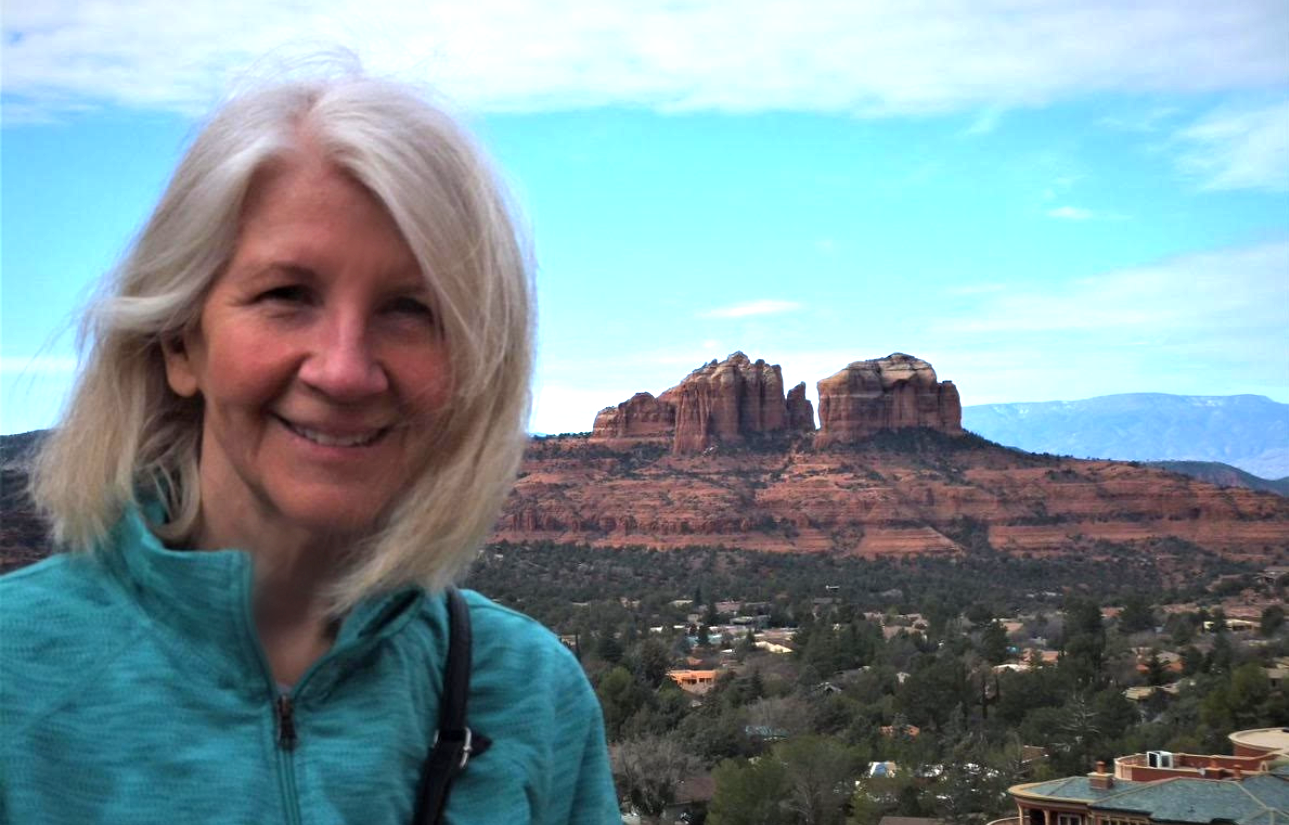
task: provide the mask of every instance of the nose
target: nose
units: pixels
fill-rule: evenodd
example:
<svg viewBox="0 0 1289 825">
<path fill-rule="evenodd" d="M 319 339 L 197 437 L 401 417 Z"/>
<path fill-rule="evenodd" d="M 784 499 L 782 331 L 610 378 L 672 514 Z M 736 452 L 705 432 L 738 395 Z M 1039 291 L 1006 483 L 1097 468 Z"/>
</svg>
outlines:
<svg viewBox="0 0 1289 825">
<path fill-rule="evenodd" d="M 340 402 L 359 401 L 386 391 L 389 386 L 388 375 L 373 349 L 365 320 L 360 317 L 339 315 L 317 328 L 315 341 L 308 356 L 300 368 L 299 377 L 305 383 L 331 399 Z"/>
</svg>

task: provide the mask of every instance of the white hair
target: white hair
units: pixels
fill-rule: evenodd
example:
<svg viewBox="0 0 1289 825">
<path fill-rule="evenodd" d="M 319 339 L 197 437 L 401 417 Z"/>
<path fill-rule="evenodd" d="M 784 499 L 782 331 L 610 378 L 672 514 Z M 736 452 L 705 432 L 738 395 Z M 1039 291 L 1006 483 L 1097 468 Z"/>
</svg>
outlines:
<svg viewBox="0 0 1289 825">
<path fill-rule="evenodd" d="M 331 163 L 365 186 L 388 211 L 426 275 L 449 355 L 453 392 L 428 465 L 362 547 L 355 549 L 331 595 L 332 612 L 341 613 L 369 594 L 412 584 L 438 590 L 460 576 L 491 529 L 519 466 L 530 404 L 533 323 L 530 250 L 504 188 L 471 138 L 445 111 L 405 85 L 352 72 L 336 78 L 296 80 L 253 88 L 224 104 L 196 137 L 147 223 L 84 317 L 81 336 L 93 345 L 60 426 L 37 456 L 32 485 L 34 498 L 53 524 L 55 541 L 70 550 L 98 549 L 125 508 L 149 499 L 162 502 L 167 517 L 152 529 L 171 542 L 190 538 L 200 513 L 199 456 L 203 404 L 172 393 L 165 379 L 162 345 L 197 324 L 204 297 L 233 254 L 242 207 L 256 172 L 310 140 Z"/>
</svg>

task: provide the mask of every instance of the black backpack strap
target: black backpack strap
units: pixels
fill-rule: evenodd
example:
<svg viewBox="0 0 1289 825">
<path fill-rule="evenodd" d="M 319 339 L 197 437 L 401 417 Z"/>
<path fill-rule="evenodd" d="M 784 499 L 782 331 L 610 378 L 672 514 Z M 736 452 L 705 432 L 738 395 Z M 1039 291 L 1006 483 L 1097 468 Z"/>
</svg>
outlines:
<svg viewBox="0 0 1289 825">
<path fill-rule="evenodd" d="M 468 606 L 458 590 L 450 587 L 446 591 L 449 625 L 449 640 L 438 726 L 432 750 L 427 760 L 422 777 L 416 824 L 429 825 L 441 822 L 452 781 L 464 769 L 471 758 L 482 753 L 490 743 L 487 738 L 473 732 L 465 723 L 472 662 L 472 637 Z"/>
</svg>

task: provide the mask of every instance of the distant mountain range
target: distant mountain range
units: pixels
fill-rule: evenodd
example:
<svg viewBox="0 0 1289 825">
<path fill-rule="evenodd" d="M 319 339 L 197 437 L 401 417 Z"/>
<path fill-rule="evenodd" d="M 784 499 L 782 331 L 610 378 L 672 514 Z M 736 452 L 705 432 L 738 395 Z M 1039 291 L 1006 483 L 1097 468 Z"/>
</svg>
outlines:
<svg viewBox="0 0 1289 825">
<path fill-rule="evenodd" d="M 1116 460 L 1221 462 L 1264 479 L 1281 479 L 1289 475 L 1289 405 L 1256 395 L 1214 396 L 1185 396 L 1157 393 L 1135 393 L 1104 396 L 1081 400 L 978 405 L 963 407 L 963 427 L 998 443 L 1032 452 Z"/>
</svg>

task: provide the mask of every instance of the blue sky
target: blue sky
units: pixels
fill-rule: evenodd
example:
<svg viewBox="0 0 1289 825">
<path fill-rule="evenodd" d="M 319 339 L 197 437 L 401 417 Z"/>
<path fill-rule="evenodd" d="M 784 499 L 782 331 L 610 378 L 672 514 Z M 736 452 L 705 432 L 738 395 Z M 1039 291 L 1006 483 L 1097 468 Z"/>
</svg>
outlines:
<svg viewBox="0 0 1289 825">
<path fill-rule="evenodd" d="M 263 75 L 327 44 L 353 48 L 372 69 L 435 85 L 473 125 L 499 162 L 533 229 L 539 258 L 540 352 L 534 431 L 588 430 L 596 410 L 642 390 L 661 392 L 701 363 L 739 349 L 783 366 L 785 382 L 809 385 L 853 361 L 903 351 L 925 358 L 959 386 L 965 404 L 1069 399 L 1135 390 L 1210 395 L 1256 393 L 1289 403 L 1289 49 L 1289 7 L 1282 2 L 1142 2 L 714 3 L 383 3 L 378 9 L 338 2 L 5 2 L 1 59 L 0 432 L 50 426 L 76 368 L 70 319 L 146 216 L 200 116 L 241 74 Z"/>
</svg>

